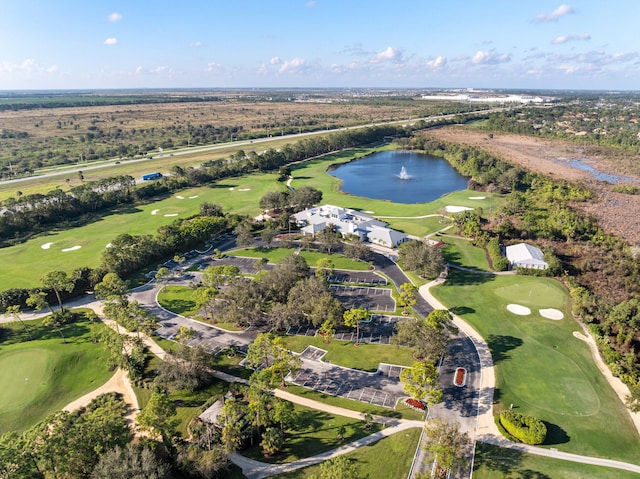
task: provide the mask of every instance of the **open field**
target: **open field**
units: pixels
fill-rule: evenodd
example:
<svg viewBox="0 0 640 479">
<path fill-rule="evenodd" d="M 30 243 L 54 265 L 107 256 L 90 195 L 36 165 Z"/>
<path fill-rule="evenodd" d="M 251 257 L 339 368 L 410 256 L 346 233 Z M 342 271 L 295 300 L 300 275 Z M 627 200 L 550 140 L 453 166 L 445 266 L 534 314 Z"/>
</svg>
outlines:
<svg viewBox="0 0 640 479">
<path fill-rule="evenodd" d="M 4 334 L 0 346 L 0 435 L 11 430 L 22 431 L 42 420 L 48 415 L 63 408 L 68 403 L 105 383 L 113 373 L 107 369 L 108 353 L 102 343 L 94 344 L 93 339 L 104 326 L 100 323 L 92 324 L 84 320 L 63 327 L 63 333 L 67 339 L 67 344 L 63 344 L 60 336 L 57 331 L 41 326 L 41 320 L 26 322 L 35 339 L 31 342 L 19 323 L 3 324 Z"/>
<path fill-rule="evenodd" d="M 535 416 L 545 421 L 548 428 L 547 445 L 568 452 L 637 462 L 640 439 L 625 408 L 593 362 L 587 344 L 572 336 L 572 332 L 581 329 L 572 318 L 568 293 L 560 283 L 550 279 L 520 276 L 501 276 L 477 274 L 452 270 L 448 280 L 444 285 L 434 288 L 433 293 L 454 312 L 470 323 L 489 343 L 496 369 L 496 412 L 513 404 L 516 411 Z M 564 319 L 557 321 L 543 318 L 537 311 L 543 308 L 553 308 L 563 311 Z M 531 309 L 531 314 L 523 316 L 511 313 L 506 308 L 508 304 L 517 304 Z"/>
<path fill-rule="evenodd" d="M 473 475 L 474 479 L 501 479 L 507 477 L 511 479 L 580 479 L 587 478 L 610 479 L 637 479 L 638 474 L 621 470 L 583 464 L 523 453 L 513 450 L 482 443 L 477 443 Z"/>
<path fill-rule="evenodd" d="M 339 366 L 371 372 L 377 371 L 378 363 L 384 363 L 409 366 L 415 362 L 412 355 L 413 350 L 403 346 L 361 343 L 356 347 L 353 342 L 333 340 L 328 345 L 319 337 L 297 336 L 284 336 L 284 341 L 288 348 L 296 352 L 300 353 L 309 345 L 328 351 L 323 359 Z"/>
<path fill-rule="evenodd" d="M 418 444 L 421 431 L 417 429 L 412 429 L 394 434 L 371 445 L 360 448 L 345 455 L 356 466 L 358 477 L 369 478 L 383 477 L 396 478 L 403 478 L 407 476 L 411 467 L 415 450 Z M 316 465 L 272 477 L 280 479 L 309 479 L 319 477 L 320 466 Z"/>
</svg>

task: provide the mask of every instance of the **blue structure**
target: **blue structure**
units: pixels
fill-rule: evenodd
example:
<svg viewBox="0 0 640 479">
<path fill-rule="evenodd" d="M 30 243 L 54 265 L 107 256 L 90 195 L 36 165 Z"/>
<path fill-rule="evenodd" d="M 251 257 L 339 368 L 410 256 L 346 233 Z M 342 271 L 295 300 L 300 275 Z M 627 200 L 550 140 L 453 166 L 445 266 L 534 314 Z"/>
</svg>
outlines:
<svg viewBox="0 0 640 479">
<path fill-rule="evenodd" d="M 163 176 L 162 173 L 158 172 L 154 172 L 152 173 L 144 174 L 142 177 L 143 180 L 152 180 L 161 178 Z"/>
</svg>

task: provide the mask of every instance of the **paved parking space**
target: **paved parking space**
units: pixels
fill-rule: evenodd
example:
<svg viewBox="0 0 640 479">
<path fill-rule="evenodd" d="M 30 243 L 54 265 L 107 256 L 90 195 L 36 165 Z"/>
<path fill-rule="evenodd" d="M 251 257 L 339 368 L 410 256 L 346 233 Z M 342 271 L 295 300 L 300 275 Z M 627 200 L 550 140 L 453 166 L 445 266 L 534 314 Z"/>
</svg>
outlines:
<svg viewBox="0 0 640 479">
<path fill-rule="evenodd" d="M 360 335 L 358 342 L 364 343 L 381 344 L 390 344 L 395 328 L 396 323 L 404 318 L 397 316 L 374 314 L 369 321 L 364 321 L 360 322 Z M 287 334 L 291 335 L 306 336 L 313 337 L 318 333 L 316 328 L 308 324 L 294 327 L 287 329 Z M 337 331 L 333 338 L 337 340 L 356 342 L 356 332 L 353 328 L 348 330 Z"/>
<path fill-rule="evenodd" d="M 373 271 L 356 271 L 334 270 L 332 275 L 328 277 L 328 283 L 350 283 L 355 284 L 378 285 L 387 285 L 387 279 Z"/>
<path fill-rule="evenodd" d="M 333 284 L 328 287 L 330 291 L 346 308 L 359 307 L 363 307 L 370 310 L 390 312 L 395 312 L 395 300 L 392 296 L 392 290 L 387 288 L 377 288 L 357 286 L 337 285 Z"/>
</svg>

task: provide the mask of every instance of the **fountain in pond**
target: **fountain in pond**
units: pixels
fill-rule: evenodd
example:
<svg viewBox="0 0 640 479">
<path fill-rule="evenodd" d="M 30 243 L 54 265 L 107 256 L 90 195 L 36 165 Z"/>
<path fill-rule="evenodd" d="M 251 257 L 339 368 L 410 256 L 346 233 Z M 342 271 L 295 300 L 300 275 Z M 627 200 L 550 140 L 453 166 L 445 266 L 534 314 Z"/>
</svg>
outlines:
<svg viewBox="0 0 640 479">
<path fill-rule="evenodd" d="M 405 168 L 406 167 L 402 166 L 400 173 L 398 176 L 399 179 L 403 180 L 407 180 L 412 179 L 412 176 L 407 173 Z"/>
</svg>

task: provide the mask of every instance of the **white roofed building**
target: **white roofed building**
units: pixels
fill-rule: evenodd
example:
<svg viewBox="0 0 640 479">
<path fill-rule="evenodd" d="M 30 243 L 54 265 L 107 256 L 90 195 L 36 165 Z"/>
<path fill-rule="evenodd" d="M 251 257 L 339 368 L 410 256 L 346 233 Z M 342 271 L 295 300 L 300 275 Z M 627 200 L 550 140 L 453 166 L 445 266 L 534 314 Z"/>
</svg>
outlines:
<svg viewBox="0 0 640 479">
<path fill-rule="evenodd" d="M 548 269 L 548 263 L 544 259 L 544 254 L 539 248 L 525 243 L 519 243 L 519 244 L 508 246 L 506 248 L 506 255 L 510 265 L 513 268 Z"/>
<path fill-rule="evenodd" d="M 310 208 L 293 215 L 304 235 L 310 234 L 315 235 L 330 225 L 334 225 L 337 231 L 344 237 L 355 234 L 361 241 L 366 241 L 391 248 L 395 247 L 409 239 L 407 235 L 398 231 L 388 228 L 385 223 L 359 211 L 330 205 L 323 205 Z"/>
</svg>

